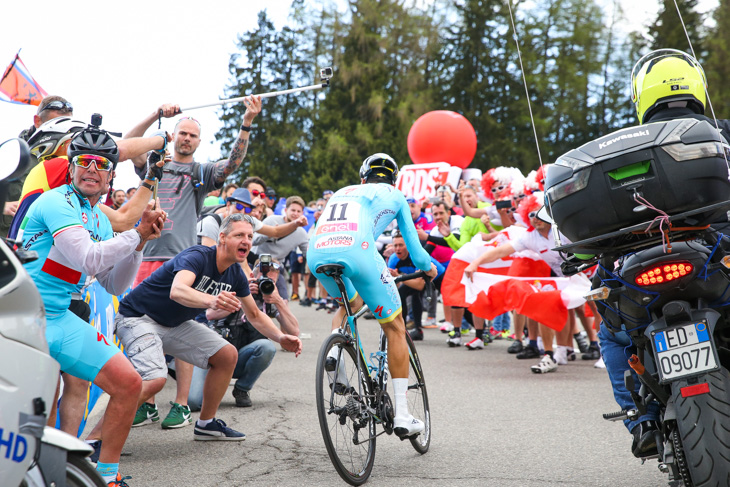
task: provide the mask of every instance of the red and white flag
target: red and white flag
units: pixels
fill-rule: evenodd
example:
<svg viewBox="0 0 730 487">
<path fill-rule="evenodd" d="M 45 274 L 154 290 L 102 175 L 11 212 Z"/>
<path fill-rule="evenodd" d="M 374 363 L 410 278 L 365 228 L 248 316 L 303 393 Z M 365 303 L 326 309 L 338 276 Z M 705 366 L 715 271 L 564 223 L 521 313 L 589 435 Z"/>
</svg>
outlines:
<svg viewBox="0 0 730 487">
<path fill-rule="evenodd" d="M 444 276 L 441 288 L 445 305 L 465 307 L 478 316 L 490 319 L 511 310 L 535 320 L 556 330 L 562 330 L 567 320 L 568 310 L 582 306 L 585 302 L 584 296 L 592 287 L 586 275 L 580 274 L 569 277 L 550 277 L 550 267 L 534 252 L 516 254 L 479 267 L 478 272 L 474 273 L 472 282 L 464 274 L 464 269 L 488 248 L 499 244 L 495 242 L 481 244 L 476 238 L 454 254 Z M 508 237 L 511 232 L 507 232 L 504 236 Z"/>
</svg>

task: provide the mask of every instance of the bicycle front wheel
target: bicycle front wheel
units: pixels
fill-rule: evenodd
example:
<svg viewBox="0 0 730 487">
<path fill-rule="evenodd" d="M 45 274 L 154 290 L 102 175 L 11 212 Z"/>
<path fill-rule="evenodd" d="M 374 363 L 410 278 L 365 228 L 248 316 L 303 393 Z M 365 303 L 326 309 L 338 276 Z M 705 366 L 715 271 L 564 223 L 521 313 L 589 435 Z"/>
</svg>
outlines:
<svg viewBox="0 0 730 487">
<path fill-rule="evenodd" d="M 371 393 L 365 365 L 361 360 L 363 375 L 359 377 L 357 363 L 359 359 L 355 346 L 344 335 L 337 333 L 329 336 L 322 345 L 318 359 L 316 373 L 316 401 L 321 432 L 330 458 L 339 475 L 350 485 L 360 485 L 366 482 L 372 470 L 376 446 L 375 435 L 375 420 L 369 412 L 367 406 L 370 401 Z"/>
<path fill-rule="evenodd" d="M 419 357 L 414 344 L 408 333 L 405 333 L 409 351 L 409 369 L 407 399 L 409 412 L 416 418 L 423 422 L 425 427 L 422 433 L 414 437 L 410 438 L 411 443 L 416 451 L 424 455 L 429 449 L 431 437 L 431 419 L 427 391 L 424 377 Z"/>
</svg>

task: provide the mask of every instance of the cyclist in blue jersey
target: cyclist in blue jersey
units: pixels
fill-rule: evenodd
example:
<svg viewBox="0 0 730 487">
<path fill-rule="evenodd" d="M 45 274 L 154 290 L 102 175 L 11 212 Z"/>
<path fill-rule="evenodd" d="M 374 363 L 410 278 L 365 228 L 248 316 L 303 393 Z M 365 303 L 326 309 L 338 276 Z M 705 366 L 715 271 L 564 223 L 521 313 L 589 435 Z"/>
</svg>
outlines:
<svg viewBox="0 0 730 487">
<path fill-rule="evenodd" d="M 328 201 L 309 244 L 307 262 L 313 274 L 321 264 L 340 264 L 344 266 L 343 279 L 353 309 L 359 309 L 365 302 L 379 322 L 388 340 L 388 365 L 393 381 L 395 404 L 394 432 L 402 438 L 423 432 L 424 424 L 409 414 L 406 399 L 408 368 L 408 353 L 401 302 L 397 288 L 383 258 L 376 249 L 375 240 L 395 218 L 410 253 L 413 263 L 432 278 L 437 275 L 437 268 L 432 263 L 429 255 L 420 244 L 408 204 L 403 194 L 394 187 L 398 172 L 397 163 L 387 154 L 377 153 L 364 160 L 360 170 L 361 185 L 348 186 L 337 191 Z M 333 278 L 320 274 L 315 274 L 331 296 L 339 296 L 340 292 Z M 337 329 L 345 316 L 344 305 L 339 297 L 340 306 L 332 321 L 333 330 Z"/>
<path fill-rule="evenodd" d="M 68 150 L 70 183 L 43 193 L 30 208 L 24 220 L 23 246 L 25 250 L 37 251 L 39 258 L 25 265 L 38 288 L 46 309 L 46 335 L 51 355 L 59 362 L 62 371 L 87 381 L 92 381 L 111 396 L 105 415 L 104 443 L 101 449 L 97 468 L 107 482 L 113 482 L 117 476 L 119 458 L 131 426 L 142 384 L 141 378 L 117 347 L 69 309 L 73 293 L 79 293 L 88 276 L 94 276 L 110 294 L 121 294 L 132 282 L 142 259 L 141 251 L 145 241 L 159 236 L 164 220 L 164 212 L 148 207 L 136 229 L 128 230 L 114 237 L 109 219 L 99 210 L 99 200 L 109 187 L 119 155 L 117 145 L 106 132 L 92 126 L 79 132 L 71 141 Z"/>
</svg>

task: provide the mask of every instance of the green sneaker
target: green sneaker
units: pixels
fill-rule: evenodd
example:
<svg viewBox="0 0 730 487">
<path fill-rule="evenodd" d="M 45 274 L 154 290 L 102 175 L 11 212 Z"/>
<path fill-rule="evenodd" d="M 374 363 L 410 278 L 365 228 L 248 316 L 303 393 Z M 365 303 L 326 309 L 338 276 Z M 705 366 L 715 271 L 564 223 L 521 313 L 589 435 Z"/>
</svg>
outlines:
<svg viewBox="0 0 730 487">
<path fill-rule="evenodd" d="M 159 415 L 158 410 L 156 404 L 152 405 L 151 404 L 144 402 L 138 409 L 135 415 L 132 427 L 142 426 L 146 424 L 150 424 L 159 421 Z"/>
<path fill-rule="evenodd" d="M 187 405 L 183 406 L 177 403 L 171 402 L 172 407 L 168 415 L 162 422 L 161 427 L 165 429 L 181 428 L 192 423 L 191 411 Z"/>
</svg>

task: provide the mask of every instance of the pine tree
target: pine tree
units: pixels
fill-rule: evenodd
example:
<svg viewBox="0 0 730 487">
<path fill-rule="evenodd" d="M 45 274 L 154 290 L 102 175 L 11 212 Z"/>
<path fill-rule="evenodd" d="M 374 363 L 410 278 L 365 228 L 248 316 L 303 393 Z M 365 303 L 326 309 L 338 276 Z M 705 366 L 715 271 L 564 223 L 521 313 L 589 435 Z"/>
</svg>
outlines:
<svg viewBox="0 0 730 487">
<path fill-rule="evenodd" d="M 692 53 L 677 10 L 678 6 L 688 34 L 697 55 L 700 58 L 703 52 L 703 42 L 704 32 L 702 15 L 697 10 L 697 0 L 686 0 L 677 2 L 675 7 L 675 0 L 662 0 L 657 18 L 649 28 L 649 34 L 652 39 L 652 49 L 670 48 Z"/>
<path fill-rule="evenodd" d="M 730 77 L 730 24 L 730 0 L 720 0 L 719 5 L 715 10 L 712 16 L 715 23 L 706 41 L 708 55 L 703 65 L 707 78 L 709 94 L 716 116 L 723 119 L 730 118 L 730 85 L 728 81 Z M 705 115 L 712 116 L 708 106 Z"/>
<path fill-rule="evenodd" d="M 309 190 L 318 193 L 325 189 L 334 189 L 359 182 L 357 175 L 362 160 L 372 153 L 383 152 L 390 154 L 402 165 L 407 161 L 406 137 L 412 121 L 433 105 L 430 92 L 423 78 L 430 48 L 424 49 L 424 34 L 428 33 L 430 21 L 420 10 L 406 7 L 405 2 L 388 0 L 353 0 L 350 4 L 350 21 L 344 32 L 336 75 L 336 80 L 318 107 L 312 133 L 312 146 L 303 182 Z"/>
</svg>

